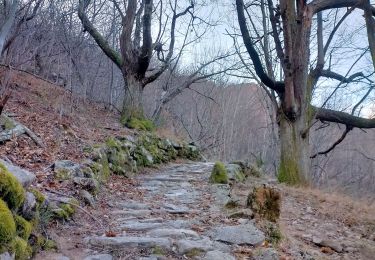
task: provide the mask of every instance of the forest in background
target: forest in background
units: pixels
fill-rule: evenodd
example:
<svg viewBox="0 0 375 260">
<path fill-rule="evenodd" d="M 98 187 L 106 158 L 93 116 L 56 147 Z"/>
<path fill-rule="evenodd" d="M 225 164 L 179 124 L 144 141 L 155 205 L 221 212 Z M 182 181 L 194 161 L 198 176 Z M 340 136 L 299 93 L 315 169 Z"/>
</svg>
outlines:
<svg viewBox="0 0 375 260">
<path fill-rule="evenodd" d="M 146 87 L 144 94 L 145 113 L 154 119 L 159 126 L 179 135 L 186 137 L 201 147 L 210 160 L 217 159 L 227 161 L 247 159 L 263 167 L 265 172 L 273 175 L 277 173 L 279 142 L 278 138 L 277 117 L 267 94 L 255 83 L 242 83 L 254 81 L 246 78 L 233 83 L 231 79 L 236 72 L 243 70 L 243 66 L 235 63 L 228 68 L 222 68 L 223 64 L 230 62 L 233 54 L 221 53 L 218 58 L 211 57 L 196 64 L 216 63 L 209 69 L 204 69 L 180 63 L 166 70 L 160 78 Z M 121 111 L 124 88 L 124 84 L 121 72 L 110 59 L 106 56 L 83 28 L 76 12 L 77 1 L 24 1 L 22 6 L 17 12 L 15 25 L 2 53 L 1 62 L 15 69 L 27 71 L 52 82 L 67 90 L 71 93 L 70 103 L 60 108 L 61 115 L 69 114 L 70 107 L 79 108 L 81 102 L 98 102 L 108 109 L 116 113 Z M 346 139 L 327 155 L 318 156 L 312 160 L 312 180 L 320 187 L 337 190 L 342 190 L 361 197 L 375 197 L 375 151 L 373 145 L 375 138 L 375 131 L 370 129 L 365 131 L 355 129 L 349 133 Z M 312 147 L 311 155 L 321 151 L 333 144 L 344 128 L 334 124 L 318 124 L 312 128 L 310 139 Z M 115 7 L 109 4 L 108 9 L 102 9 L 102 1 L 94 1 L 101 12 L 95 19 L 106 24 L 102 29 L 108 41 L 117 48 L 117 37 L 119 29 L 116 25 Z M 178 93 L 164 105 L 160 116 L 154 117 L 161 99 L 167 93 Z M 345 92 L 340 95 L 335 95 L 330 101 L 331 106 L 345 106 Z M 198 70 L 203 77 L 191 82 L 191 77 Z M 221 62 L 222 57 L 230 59 Z"/>
</svg>

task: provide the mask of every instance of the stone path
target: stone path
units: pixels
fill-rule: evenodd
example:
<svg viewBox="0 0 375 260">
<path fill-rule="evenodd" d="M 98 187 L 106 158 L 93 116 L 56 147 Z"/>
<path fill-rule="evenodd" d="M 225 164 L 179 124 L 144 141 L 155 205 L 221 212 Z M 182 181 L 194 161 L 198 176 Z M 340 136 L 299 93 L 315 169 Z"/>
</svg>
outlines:
<svg viewBox="0 0 375 260">
<path fill-rule="evenodd" d="M 225 185 L 213 186 L 208 182 L 213 163 L 193 163 L 188 164 L 170 165 L 158 172 L 148 175 L 138 175 L 139 185 L 138 189 L 143 195 L 137 200 L 130 200 L 121 196 L 112 205 L 112 229 L 116 231 L 116 236 L 112 237 L 104 236 L 93 236 L 85 238 L 85 243 L 90 249 L 87 259 L 137 259 L 141 260 L 168 259 L 188 259 L 227 260 L 236 259 L 234 253 L 237 247 L 253 247 L 262 244 L 264 240 L 264 234 L 254 226 L 250 219 L 228 219 L 223 211 L 223 206 L 229 198 L 229 186 Z"/>
</svg>

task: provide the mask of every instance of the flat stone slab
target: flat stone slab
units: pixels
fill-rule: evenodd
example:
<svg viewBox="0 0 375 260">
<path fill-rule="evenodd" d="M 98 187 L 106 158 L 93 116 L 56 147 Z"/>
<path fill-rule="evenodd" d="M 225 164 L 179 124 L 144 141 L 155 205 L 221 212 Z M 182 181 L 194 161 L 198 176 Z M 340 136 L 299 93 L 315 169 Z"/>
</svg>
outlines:
<svg viewBox="0 0 375 260">
<path fill-rule="evenodd" d="M 11 174 L 14 175 L 21 184 L 24 187 L 28 187 L 36 178 L 35 174 L 34 174 L 27 170 L 21 168 L 8 162 L 1 159 L 0 158 L 0 163 L 4 165 Z"/>
<path fill-rule="evenodd" d="M 121 215 L 132 216 L 141 217 L 146 216 L 151 214 L 153 212 L 150 210 L 116 210 L 112 212 L 112 214 L 117 215 Z"/>
<path fill-rule="evenodd" d="M 213 243 L 213 241 L 212 241 L 207 238 L 199 240 L 192 240 L 184 239 L 177 241 L 176 245 L 177 247 L 178 253 L 183 254 L 189 253 L 190 252 L 194 250 L 205 252 L 209 251 L 214 250 Z"/>
<path fill-rule="evenodd" d="M 164 208 L 168 213 L 175 214 L 185 214 L 190 212 L 191 210 L 187 207 L 183 206 L 179 206 L 171 204 L 164 204 Z"/>
<path fill-rule="evenodd" d="M 169 239 L 165 238 L 138 237 L 90 237 L 85 239 L 85 242 L 89 245 L 93 246 L 106 247 L 117 249 L 136 248 L 147 248 L 160 247 L 166 249 L 170 249 L 172 245 L 171 241 Z"/>
<path fill-rule="evenodd" d="M 151 208 L 150 205 L 146 204 L 147 203 L 142 203 L 134 201 L 128 201 L 130 202 L 125 202 L 120 204 L 124 209 L 141 210 L 146 210 Z"/>
<path fill-rule="evenodd" d="M 251 224 L 244 224 L 246 225 L 229 226 L 217 227 L 213 229 L 210 233 L 214 240 L 219 241 L 226 243 L 240 245 L 249 245 L 256 246 L 262 244 L 264 241 L 265 237 L 262 231 L 261 231 Z"/>
<path fill-rule="evenodd" d="M 107 254 L 99 254 L 95 255 L 91 255 L 84 258 L 84 260 L 113 260 L 113 257 L 111 255 Z"/>
<path fill-rule="evenodd" d="M 186 228 L 190 226 L 191 226 L 191 222 L 184 220 L 172 220 L 163 222 L 159 221 L 151 222 L 147 222 L 147 220 L 143 221 L 132 221 L 134 220 L 126 222 L 120 227 L 127 230 L 136 231 L 145 231 L 153 229 L 166 228 Z"/>
<path fill-rule="evenodd" d="M 216 250 L 208 252 L 207 252 L 203 258 L 203 260 L 236 260 L 236 258 L 228 253 L 226 253 Z"/>
<path fill-rule="evenodd" d="M 176 239 L 189 238 L 187 237 L 198 238 L 200 237 L 198 233 L 192 230 L 184 229 L 175 229 L 167 228 L 163 228 L 161 229 L 155 229 L 148 232 L 147 235 L 151 237 L 168 237 Z"/>
</svg>

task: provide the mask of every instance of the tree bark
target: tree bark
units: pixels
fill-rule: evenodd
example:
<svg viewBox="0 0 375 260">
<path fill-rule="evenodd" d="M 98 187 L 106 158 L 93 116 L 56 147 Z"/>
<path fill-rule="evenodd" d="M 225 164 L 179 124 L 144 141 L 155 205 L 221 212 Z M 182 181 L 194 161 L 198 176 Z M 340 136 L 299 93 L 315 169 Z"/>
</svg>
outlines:
<svg viewBox="0 0 375 260">
<path fill-rule="evenodd" d="M 125 93 L 123 103 L 122 115 L 121 116 L 122 121 L 125 121 L 132 117 L 140 118 L 144 118 L 143 104 L 142 100 L 143 90 L 143 85 L 136 77 L 136 76 L 129 74 L 131 75 L 128 75 L 124 76 L 125 84 Z"/>
<path fill-rule="evenodd" d="M 3 49 L 6 42 L 6 40 L 10 32 L 16 16 L 16 12 L 18 5 L 19 0 L 13 0 L 10 7 L 9 14 L 5 17 L 5 21 L 4 22 L 0 27 L 0 54 L 1 54 Z M 11 3 L 7 2 L 5 3 L 9 3 L 9 4 Z"/>
<path fill-rule="evenodd" d="M 305 129 L 308 118 L 306 114 L 301 115 L 294 121 L 290 121 L 283 112 L 280 111 L 279 118 L 280 153 L 280 162 L 278 172 L 278 180 L 292 185 L 309 183 L 310 179 L 309 171 L 311 160 L 310 161 L 309 144 L 309 134 L 301 134 Z"/>
</svg>

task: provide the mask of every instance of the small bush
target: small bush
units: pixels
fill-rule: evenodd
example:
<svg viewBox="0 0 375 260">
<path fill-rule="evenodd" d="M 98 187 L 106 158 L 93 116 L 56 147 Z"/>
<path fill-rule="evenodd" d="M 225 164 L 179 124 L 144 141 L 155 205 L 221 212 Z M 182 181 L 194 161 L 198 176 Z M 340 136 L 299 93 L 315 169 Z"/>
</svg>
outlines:
<svg viewBox="0 0 375 260">
<path fill-rule="evenodd" d="M 273 188 L 269 187 L 262 186 L 260 187 L 255 187 L 252 192 L 248 195 L 247 202 L 247 206 L 251 208 L 259 217 L 264 218 L 272 222 L 276 222 L 279 218 L 280 214 L 280 210 L 281 198 L 279 191 Z"/>
<path fill-rule="evenodd" d="M 221 162 L 216 162 L 213 169 L 211 173 L 210 180 L 212 183 L 223 184 L 227 184 L 228 182 L 228 178 L 227 171 L 224 164 Z"/>
</svg>

